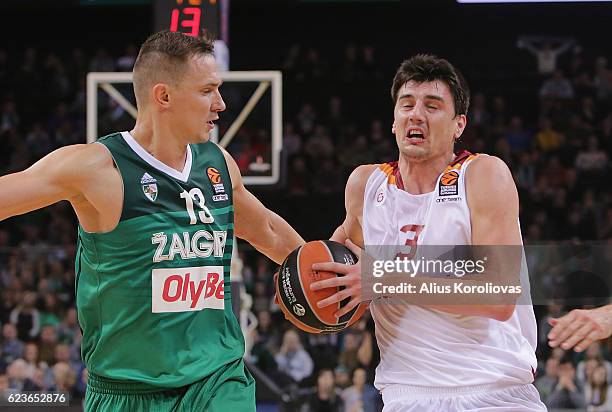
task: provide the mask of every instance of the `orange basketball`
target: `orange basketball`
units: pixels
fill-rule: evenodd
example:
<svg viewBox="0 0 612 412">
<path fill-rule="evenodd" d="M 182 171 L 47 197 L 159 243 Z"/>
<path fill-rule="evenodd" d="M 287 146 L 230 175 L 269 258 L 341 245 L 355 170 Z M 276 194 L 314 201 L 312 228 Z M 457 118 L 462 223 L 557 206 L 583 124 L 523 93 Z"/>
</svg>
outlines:
<svg viewBox="0 0 612 412">
<path fill-rule="evenodd" d="M 363 303 L 354 308 L 347 314 L 339 318 L 333 316 L 337 311 L 349 302 L 349 298 L 335 305 L 331 305 L 324 308 L 317 308 L 317 302 L 330 296 L 337 292 L 341 288 L 330 288 L 314 291 L 310 291 L 310 283 L 342 275 L 331 272 L 313 271 L 311 266 L 315 263 L 334 262 L 349 264 L 356 264 L 357 258 L 348 248 L 337 242 L 324 240 L 308 242 L 292 252 L 285 260 L 280 269 L 278 278 L 275 286 L 279 304 L 286 318 L 298 328 L 310 333 L 322 333 L 337 332 L 355 323 L 363 314 L 367 306 Z"/>
</svg>

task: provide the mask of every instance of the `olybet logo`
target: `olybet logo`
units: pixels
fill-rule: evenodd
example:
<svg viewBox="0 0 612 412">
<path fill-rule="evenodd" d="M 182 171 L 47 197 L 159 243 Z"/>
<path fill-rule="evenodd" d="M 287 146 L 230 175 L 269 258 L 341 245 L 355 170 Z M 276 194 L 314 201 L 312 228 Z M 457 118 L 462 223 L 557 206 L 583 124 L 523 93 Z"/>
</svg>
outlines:
<svg viewBox="0 0 612 412">
<path fill-rule="evenodd" d="M 152 313 L 198 311 L 204 309 L 224 310 L 224 291 L 223 266 L 206 266 L 200 267 L 153 269 L 152 274 Z"/>
</svg>

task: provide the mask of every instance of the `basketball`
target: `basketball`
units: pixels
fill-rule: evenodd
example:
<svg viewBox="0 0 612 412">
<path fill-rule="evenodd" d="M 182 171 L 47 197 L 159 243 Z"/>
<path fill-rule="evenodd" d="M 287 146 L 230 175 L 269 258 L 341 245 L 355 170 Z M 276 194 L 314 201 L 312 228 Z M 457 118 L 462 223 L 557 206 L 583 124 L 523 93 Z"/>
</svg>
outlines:
<svg viewBox="0 0 612 412">
<path fill-rule="evenodd" d="M 362 303 L 340 318 L 336 318 L 334 314 L 350 301 L 349 297 L 336 305 L 332 305 L 322 308 L 317 308 L 317 302 L 334 294 L 342 288 L 330 288 L 314 291 L 309 290 L 311 283 L 341 275 L 332 272 L 311 270 L 314 263 L 336 262 L 351 265 L 357 263 L 357 258 L 353 252 L 338 242 L 326 240 L 309 242 L 299 247 L 288 256 L 281 266 L 275 286 L 279 304 L 286 318 L 299 329 L 311 333 L 328 333 L 340 331 L 350 326 L 358 320 L 365 311 L 366 305 Z"/>
</svg>

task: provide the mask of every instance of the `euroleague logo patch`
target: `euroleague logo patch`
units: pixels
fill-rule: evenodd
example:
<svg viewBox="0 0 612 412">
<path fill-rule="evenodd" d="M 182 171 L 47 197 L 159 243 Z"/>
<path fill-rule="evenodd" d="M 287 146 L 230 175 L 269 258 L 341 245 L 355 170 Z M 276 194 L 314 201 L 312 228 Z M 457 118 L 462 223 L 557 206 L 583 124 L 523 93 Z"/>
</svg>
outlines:
<svg viewBox="0 0 612 412">
<path fill-rule="evenodd" d="M 228 200 L 228 196 L 225 192 L 225 189 L 222 181 L 220 172 L 216 168 L 212 167 L 207 167 L 207 174 L 212 186 L 215 193 L 212 197 L 213 201 L 224 201 Z"/>
<path fill-rule="evenodd" d="M 296 315 L 300 317 L 304 316 L 306 311 L 305 310 L 305 309 L 301 304 L 297 303 L 293 306 L 293 310 Z"/>
<path fill-rule="evenodd" d="M 450 196 L 458 194 L 458 183 L 459 173 L 455 170 L 451 170 L 444 173 L 440 179 L 439 192 L 439 196 Z"/>
<path fill-rule="evenodd" d="M 221 174 L 216 168 L 210 167 L 207 169 L 207 174 L 212 184 L 217 184 L 221 183 Z"/>
</svg>

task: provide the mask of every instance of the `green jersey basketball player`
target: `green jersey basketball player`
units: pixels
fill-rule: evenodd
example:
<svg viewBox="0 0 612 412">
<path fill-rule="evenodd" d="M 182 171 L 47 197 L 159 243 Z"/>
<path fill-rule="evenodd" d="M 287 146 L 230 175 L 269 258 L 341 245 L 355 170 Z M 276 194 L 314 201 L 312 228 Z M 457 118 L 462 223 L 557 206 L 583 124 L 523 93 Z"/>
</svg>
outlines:
<svg viewBox="0 0 612 412">
<path fill-rule="evenodd" d="M 26 170 L 0 178 L 0 219 L 21 214 L 64 200 L 69 200 L 79 220 L 75 278 L 78 319 L 83 332 L 82 356 L 89 373 L 85 409 L 89 411 L 255 411 L 254 380 L 243 365 L 244 340 L 232 310 L 229 274 L 234 235 L 250 242 L 257 249 L 278 263 L 304 241 L 285 220 L 263 206 L 244 186 L 236 163 L 227 152 L 209 140 L 209 134 L 225 105 L 219 91 L 221 81 L 213 55 L 212 43 L 207 39 L 166 31 L 151 35 L 142 46 L 134 67 L 134 90 L 139 113 L 133 130 L 111 134 L 92 144 L 67 146 L 57 149 Z"/>
</svg>

